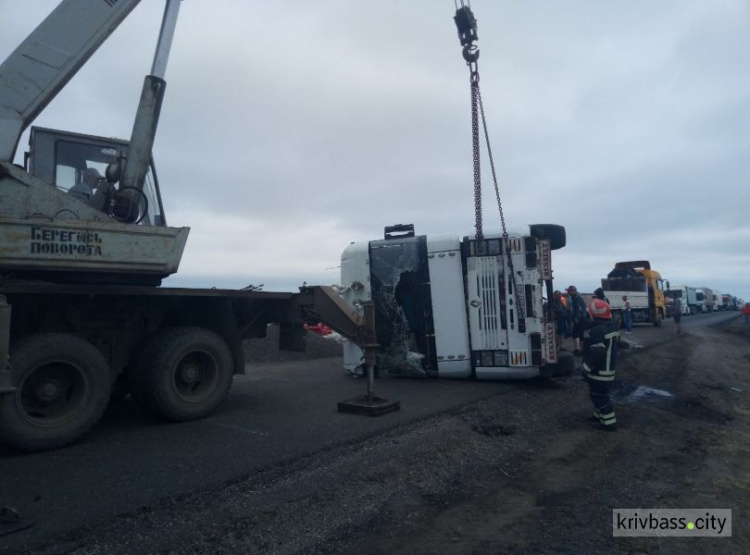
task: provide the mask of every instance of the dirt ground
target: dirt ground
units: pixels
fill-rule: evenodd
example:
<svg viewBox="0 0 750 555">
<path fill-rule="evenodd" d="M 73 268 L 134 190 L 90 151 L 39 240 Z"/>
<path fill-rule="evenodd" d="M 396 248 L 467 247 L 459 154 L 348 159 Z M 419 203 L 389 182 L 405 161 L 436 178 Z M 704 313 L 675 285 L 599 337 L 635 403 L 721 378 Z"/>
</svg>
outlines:
<svg viewBox="0 0 750 555">
<path fill-rule="evenodd" d="M 358 443 L 326 451 L 227 486 L 218 491 L 204 491 L 166 502 L 149 512 L 79 532 L 36 551 L 40 553 L 356 553 L 367 554 L 696 553 L 750 553 L 750 534 L 746 527 L 750 497 L 750 330 L 735 319 L 724 325 L 700 328 L 677 336 L 671 327 L 661 330 L 664 340 L 659 346 L 624 352 L 619 364 L 616 388 L 616 411 L 620 429 L 614 433 L 601 431 L 585 420 L 591 412 L 585 383 L 576 376 L 552 384 L 530 383 L 456 412 L 438 415 Z M 733 538 L 612 538 L 612 508 L 732 508 Z M 644 392 L 643 385 L 672 396 Z"/>
</svg>

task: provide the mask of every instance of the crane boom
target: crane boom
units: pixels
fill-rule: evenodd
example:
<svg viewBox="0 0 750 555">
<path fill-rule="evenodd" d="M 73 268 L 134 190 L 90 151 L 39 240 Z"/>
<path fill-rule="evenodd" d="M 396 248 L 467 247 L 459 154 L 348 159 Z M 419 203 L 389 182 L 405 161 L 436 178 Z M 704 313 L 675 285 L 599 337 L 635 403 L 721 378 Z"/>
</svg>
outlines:
<svg viewBox="0 0 750 555">
<path fill-rule="evenodd" d="M 0 161 L 11 162 L 14 156 L 21 134 L 41 111 L 51 102 L 58 93 L 138 4 L 141 0 L 63 0 L 57 7 L 18 47 L 0 66 L 0 90 L 4 91 L 0 99 Z"/>
</svg>

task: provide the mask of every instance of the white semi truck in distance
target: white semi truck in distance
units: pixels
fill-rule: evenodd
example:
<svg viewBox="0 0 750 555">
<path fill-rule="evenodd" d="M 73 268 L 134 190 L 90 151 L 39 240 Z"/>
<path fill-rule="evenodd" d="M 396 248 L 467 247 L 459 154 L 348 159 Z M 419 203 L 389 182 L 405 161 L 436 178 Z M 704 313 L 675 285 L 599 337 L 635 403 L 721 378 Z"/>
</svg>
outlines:
<svg viewBox="0 0 750 555">
<path fill-rule="evenodd" d="M 507 236 L 486 234 L 482 237 L 449 235 L 429 236 L 415 235 L 413 224 L 385 227 L 384 239 L 351 243 L 342 253 L 341 278 L 344 299 L 356 309 L 369 300 L 373 303 L 379 348 L 376 366 L 379 372 L 394 375 L 447 378 L 520 379 L 568 374 L 575 367 L 572 355 L 557 350 L 553 306 L 544 299 L 552 299 L 551 251 L 565 246 L 565 228 L 555 225 L 530 225 L 526 232 Z M 363 362 L 363 351 L 352 343 L 344 343 L 344 367 L 352 374 L 360 373 Z"/>
<path fill-rule="evenodd" d="M 693 315 L 702 311 L 702 303 L 699 303 L 696 294 L 696 288 L 681 284 L 669 284 L 669 296 L 679 301 L 682 315 Z"/>
<path fill-rule="evenodd" d="M 700 312 L 707 313 L 714 311 L 714 301 L 713 290 L 705 286 L 703 287 L 696 288 L 696 295 L 699 305 L 701 308 Z"/>
</svg>

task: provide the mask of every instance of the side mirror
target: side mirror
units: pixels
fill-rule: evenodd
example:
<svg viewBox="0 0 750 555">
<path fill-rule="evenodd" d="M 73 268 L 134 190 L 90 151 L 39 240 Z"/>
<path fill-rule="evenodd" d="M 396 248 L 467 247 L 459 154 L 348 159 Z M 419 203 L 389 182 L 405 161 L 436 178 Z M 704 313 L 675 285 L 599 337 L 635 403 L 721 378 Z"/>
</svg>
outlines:
<svg viewBox="0 0 750 555">
<path fill-rule="evenodd" d="M 119 160 L 107 165 L 105 172 L 105 176 L 107 181 L 112 184 L 117 182 L 121 179 L 123 170 L 123 166 Z"/>
</svg>

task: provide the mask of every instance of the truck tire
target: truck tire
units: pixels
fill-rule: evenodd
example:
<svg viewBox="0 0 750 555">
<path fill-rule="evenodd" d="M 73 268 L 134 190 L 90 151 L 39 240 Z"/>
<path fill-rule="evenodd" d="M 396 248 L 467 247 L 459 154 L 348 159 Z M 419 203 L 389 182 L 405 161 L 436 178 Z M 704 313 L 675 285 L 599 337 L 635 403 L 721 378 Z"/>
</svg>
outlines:
<svg viewBox="0 0 750 555">
<path fill-rule="evenodd" d="M 553 224 L 532 224 L 530 227 L 530 232 L 531 236 L 540 239 L 549 239 L 551 250 L 556 250 L 565 247 L 566 243 L 566 231 L 564 226 Z"/>
<path fill-rule="evenodd" d="M 134 398 L 147 409 L 173 421 L 186 421 L 202 418 L 214 411 L 225 399 L 231 386 L 233 377 L 233 359 L 229 346 L 219 335 L 207 329 L 194 327 L 179 327 L 165 330 L 153 338 L 142 354 L 130 377 L 130 390 Z"/>
<path fill-rule="evenodd" d="M 12 346 L 10 360 L 15 392 L 0 396 L 0 441 L 26 451 L 38 451 L 62 447 L 78 439 L 91 429 L 100 419 L 109 401 L 111 389 L 110 368 L 103 354 L 85 339 L 71 334 L 51 333 L 33 335 Z"/>
<path fill-rule="evenodd" d="M 559 352 L 557 357 L 558 359 L 554 369 L 553 377 L 562 377 L 572 375 L 576 368 L 575 358 L 573 354 L 569 352 Z"/>
<path fill-rule="evenodd" d="M 661 310 L 656 310 L 655 319 L 653 323 L 654 327 L 658 327 L 662 326 L 663 322 L 663 316 Z"/>
<path fill-rule="evenodd" d="M 622 328 L 623 324 L 623 316 L 621 312 L 619 311 L 614 311 L 612 314 L 612 319 L 613 325 L 616 330 Z"/>
</svg>

